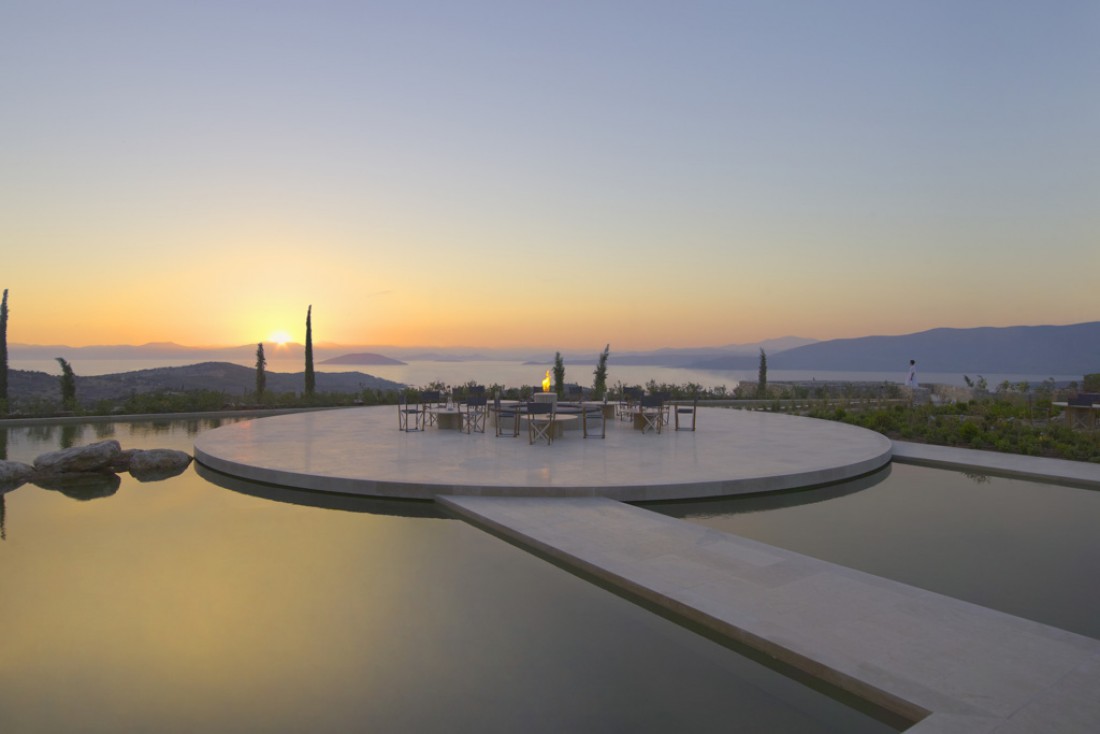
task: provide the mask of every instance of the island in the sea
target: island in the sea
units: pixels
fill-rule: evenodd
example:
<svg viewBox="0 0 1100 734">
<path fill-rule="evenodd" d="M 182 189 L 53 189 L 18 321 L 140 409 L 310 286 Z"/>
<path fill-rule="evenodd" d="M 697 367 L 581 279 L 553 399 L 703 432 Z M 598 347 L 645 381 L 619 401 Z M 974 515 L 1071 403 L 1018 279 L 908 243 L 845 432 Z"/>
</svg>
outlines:
<svg viewBox="0 0 1100 734">
<path fill-rule="evenodd" d="M 322 361 L 321 364 L 358 365 L 404 365 L 408 363 L 402 361 L 374 353 L 354 353 L 330 358 Z"/>
</svg>

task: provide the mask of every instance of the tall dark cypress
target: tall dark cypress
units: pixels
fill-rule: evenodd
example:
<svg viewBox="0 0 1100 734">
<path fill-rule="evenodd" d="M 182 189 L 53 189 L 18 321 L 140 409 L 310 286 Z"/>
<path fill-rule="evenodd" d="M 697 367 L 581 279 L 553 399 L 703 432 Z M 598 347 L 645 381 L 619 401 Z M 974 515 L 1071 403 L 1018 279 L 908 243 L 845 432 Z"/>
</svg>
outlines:
<svg viewBox="0 0 1100 734">
<path fill-rule="evenodd" d="M 560 399 L 564 396 L 564 389 L 565 369 L 563 357 L 560 352 L 556 352 L 553 370 L 554 382 L 554 390 Z"/>
<path fill-rule="evenodd" d="M 607 344 L 599 356 L 597 365 L 594 371 L 593 399 L 598 400 L 603 399 L 606 393 L 607 364 L 609 356 L 609 344 Z"/>
<path fill-rule="evenodd" d="M 311 317 L 311 312 L 312 306 L 310 305 L 307 310 L 305 352 L 305 395 L 309 397 L 313 396 L 315 389 L 315 377 L 313 359 Z"/>
<path fill-rule="evenodd" d="M 8 305 L 8 290 L 4 288 L 2 301 L 0 305 L 0 415 L 6 414 L 8 407 L 8 362 L 7 339 Z"/>
<path fill-rule="evenodd" d="M 266 386 L 266 374 L 265 372 L 266 360 L 264 352 L 263 343 L 258 343 L 256 354 L 256 393 L 257 401 L 262 401 Z"/>
<path fill-rule="evenodd" d="M 76 406 L 76 386 L 75 375 L 69 363 L 64 358 L 58 357 L 56 359 L 61 367 L 62 374 L 60 378 L 60 384 L 63 407 L 67 410 L 75 410 Z"/>
<path fill-rule="evenodd" d="M 767 358 L 764 350 L 760 348 L 760 358 L 758 372 L 758 382 L 757 389 L 759 397 L 763 398 L 767 396 Z"/>
</svg>

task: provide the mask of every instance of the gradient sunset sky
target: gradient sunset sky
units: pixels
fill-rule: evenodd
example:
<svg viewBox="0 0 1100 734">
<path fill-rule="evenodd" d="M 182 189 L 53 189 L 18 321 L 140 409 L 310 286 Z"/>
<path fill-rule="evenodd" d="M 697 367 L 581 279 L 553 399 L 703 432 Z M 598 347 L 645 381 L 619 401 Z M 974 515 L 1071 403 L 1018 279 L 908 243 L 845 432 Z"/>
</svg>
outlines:
<svg viewBox="0 0 1100 734">
<path fill-rule="evenodd" d="M 525 346 L 631 349 L 745 343 L 788 334 L 822 339 L 956 327 L 1078 323 L 1100 317 L 1100 2 L 990 0 L 754 2 L 432 2 L 0 0 L 0 288 L 10 289 L 9 343 L 81 345 L 168 341 L 197 346 L 253 343 L 281 333 L 302 342 L 307 305 L 313 304 L 314 341 L 350 344 Z"/>
</svg>

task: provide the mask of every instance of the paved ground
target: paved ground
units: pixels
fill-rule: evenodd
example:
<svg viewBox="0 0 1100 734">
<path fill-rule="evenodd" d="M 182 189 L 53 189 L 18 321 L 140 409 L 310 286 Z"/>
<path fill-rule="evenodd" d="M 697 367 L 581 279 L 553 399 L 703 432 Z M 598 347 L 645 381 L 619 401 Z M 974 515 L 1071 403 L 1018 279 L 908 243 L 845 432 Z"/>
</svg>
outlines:
<svg viewBox="0 0 1100 734">
<path fill-rule="evenodd" d="M 529 444 L 525 431 L 517 438 L 495 436 L 491 427 L 484 435 L 434 428 L 413 434 L 398 431 L 395 406 L 376 407 L 279 416 L 234 424 L 200 434 L 194 447 L 197 461 L 233 476 L 298 488 L 386 497 L 430 499 L 438 495 L 497 495 L 602 496 L 631 501 L 696 498 L 786 489 L 843 480 L 878 469 L 890 460 L 891 442 L 876 433 L 844 424 L 766 413 L 712 408 L 700 409 L 696 432 L 640 433 L 628 422 L 609 420 L 606 439 L 584 439 L 580 430 L 568 431 L 551 445 Z"/>
</svg>

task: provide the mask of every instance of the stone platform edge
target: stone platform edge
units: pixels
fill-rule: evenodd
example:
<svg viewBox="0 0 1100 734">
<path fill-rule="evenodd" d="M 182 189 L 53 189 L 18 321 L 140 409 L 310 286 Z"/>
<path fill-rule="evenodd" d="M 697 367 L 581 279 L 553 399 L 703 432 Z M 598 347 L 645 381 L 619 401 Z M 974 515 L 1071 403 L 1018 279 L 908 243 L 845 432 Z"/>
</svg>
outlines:
<svg viewBox="0 0 1100 734">
<path fill-rule="evenodd" d="M 1100 489 L 1100 463 L 1096 463 L 1012 454 L 998 452 L 897 441 L 893 441 L 893 460 L 902 463 L 969 472 L 987 473 L 1007 477 Z"/>
</svg>

